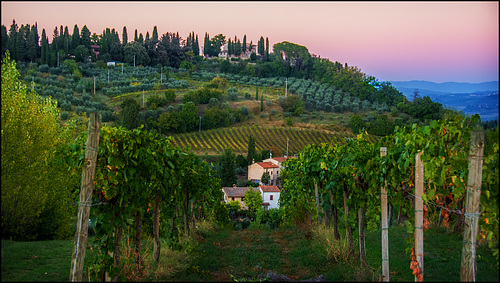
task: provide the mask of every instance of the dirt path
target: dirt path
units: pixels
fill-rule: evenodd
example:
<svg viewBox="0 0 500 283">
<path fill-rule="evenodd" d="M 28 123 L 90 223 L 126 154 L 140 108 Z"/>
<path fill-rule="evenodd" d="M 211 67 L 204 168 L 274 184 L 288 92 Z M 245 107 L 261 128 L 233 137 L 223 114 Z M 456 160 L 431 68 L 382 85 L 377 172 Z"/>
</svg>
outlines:
<svg viewBox="0 0 500 283">
<path fill-rule="evenodd" d="M 196 262 L 200 269 L 204 279 L 208 281 L 219 281 L 227 282 L 236 280 L 241 281 L 252 281 L 264 279 L 268 274 L 273 281 L 296 281 L 305 279 L 316 278 L 320 275 L 312 272 L 307 268 L 301 267 L 295 244 L 299 242 L 307 245 L 308 241 L 307 232 L 257 230 L 246 229 L 238 231 L 230 231 L 226 237 L 220 238 L 207 239 L 200 248 L 203 255 Z"/>
</svg>

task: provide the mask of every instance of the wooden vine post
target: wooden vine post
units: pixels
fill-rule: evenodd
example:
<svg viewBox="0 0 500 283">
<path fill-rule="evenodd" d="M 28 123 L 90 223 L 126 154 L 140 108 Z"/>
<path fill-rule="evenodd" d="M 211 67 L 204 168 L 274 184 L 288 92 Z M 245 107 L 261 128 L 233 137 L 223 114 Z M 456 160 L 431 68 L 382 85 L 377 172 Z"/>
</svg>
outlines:
<svg viewBox="0 0 500 283">
<path fill-rule="evenodd" d="M 423 281 L 424 260 L 423 235 L 423 202 L 422 198 L 424 177 L 424 167 L 421 158 L 423 151 L 421 151 L 416 155 L 415 172 L 415 231 L 414 244 L 416 260 L 418 264 L 417 268 L 419 268 L 418 272 L 415 275 L 415 282 L 419 282 Z"/>
<path fill-rule="evenodd" d="M 76 230 L 74 238 L 74 247 L 72 255 L 70 275 L 70 281 L 74 282 L 77 281 L 82 282 L 83 268 L 87 243 L 87 238 L 91 200 L 93 189 L 93 185 L 98 149 L 100 129 L 100 120 L 101 114 L 96 117 L 96 113 L 90 113 L 90 116 L 88 128 L 88 134 L 85 152 L 84 166 L 82 174 Z"/>
<path fill-rule="evenodd" d="M 387 180 L 381 188 L 381 209 L 382 243 L 382 281 L 389 282 L 389 256 L 388 233 L 388 228 L 387 205 Z M 380 147 L 380 156 L 386 156 L 387 152 L 387 147 Z"/>
<path fill-rule="evenodd" d="M 475 281 L 476 269 L 476 240 L 479 227 L 478 223 L 480 212 L 479 208 L 480 200 L 482 176 L 483 155 L 484 147 L 484 133 L 480 131 L 473 131 L 471 135 L 471 141 L 469 161 L 469 169 L 465 213 L 465 222 L 464 233 L 461 262 L 460 279 L 462 281 Z"/>
</svg>

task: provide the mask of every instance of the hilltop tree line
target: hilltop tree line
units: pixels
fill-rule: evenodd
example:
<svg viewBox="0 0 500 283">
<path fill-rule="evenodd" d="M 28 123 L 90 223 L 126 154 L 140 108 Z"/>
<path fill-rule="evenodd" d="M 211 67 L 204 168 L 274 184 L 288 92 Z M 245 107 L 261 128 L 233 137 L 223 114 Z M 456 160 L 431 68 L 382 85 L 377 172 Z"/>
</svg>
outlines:
<svg viewBox="0 0 500 283">
<path fill-rule="evenodd" d="M 441 104 L 434 102 L 428 97 L 417 97 L 411 102 L 388 82 L 380 82 L 375 77 L 366 75 L 358 68 L 309 54 L 307 47 L 288 42 L 275 43 L 271 53 L 269 49 L 269 39 L 261 36 L 254 51 L 252 40 L 248 45 L 246 35 L 242 41 L 236 37 L 228 38 L 221 33 L 212 37 L 206 32 L 203 44 L 203 55 L 209 60 L 204 60 L 201 55 L 198 35 L 191 31 L 185 40 L 177 33 L 166 33 L 159 37 L 156 25 L 150 35 L 148 31 L 145 36 L 135 30 L 133 41 L 129 42 L 127 28 L 123 27 L 121 42 L 117 30 L 107 28 L 99 35 L 92 33 L 85 25 L 80 30 L 76 23 L 71 34 L 67 26 L 54 27 L 51 44 L 44 29 L 39 40 L 37 24 L 32 25 L 26 24 L 19 27 L 14 20 L 8 31 L 2 24 L 1 31 L 2 57 L 7 49 L 11 52 L 11 58 L 19 62 L 34 62 L 51 67 L 59 66 L 67 59 L 72 59 L 81 65 L 90 60 L 94 62 L 118 61 L 124 62 L 130 66 L 170 67 L 199 73 L 205 71 L 230 75 L 264 78 L 287 78 L 299 80 L 307 80 L 312 83 L 290 85 L 290 90 L 302 98 L 305 110 L 317 110 L 341 112 L 375 109 L 379 114 L 384 111 L 391 111 L 396 117 L 400 112 L 422 121 L 442 118 L 445 111 Z M 228 43 L 228 54 L 232 59 L 217 59 L 222 46 Z M 93 45 L 99 46 L 99 53 L 97 57 L 92 50 Z M 251 54 L 249 60 L 237 58 L 243 54 Z M 330 85 L 328 89 L 318 87 L 318 84 Z M 370 118 L 366 118 L 364 123 L 371 123 Z M 197 130 L 194 124 L 189 130 Z M 387 129 L 392 127 L 385 125 L 381 127 Z M 303 114 L 296 111 L 296 116 Z"/>
</svg>

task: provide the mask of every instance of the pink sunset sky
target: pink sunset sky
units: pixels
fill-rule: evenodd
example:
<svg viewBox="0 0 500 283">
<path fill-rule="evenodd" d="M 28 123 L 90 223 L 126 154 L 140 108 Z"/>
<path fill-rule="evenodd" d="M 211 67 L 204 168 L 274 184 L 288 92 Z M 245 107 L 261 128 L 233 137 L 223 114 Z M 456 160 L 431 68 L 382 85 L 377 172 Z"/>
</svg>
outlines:
<svg viewBox="0 0 500 283">
<path fill-rule="evenodd" d="M 211 36 L 221 33 L 227 37 L 243 39 L 245 33 L 249 42 L 257 43 L 261 36 L 269 38 L 270 50 L 275 43 L 287 41 L 307 47 L 311 54 L 360 68 L 362 72 L 375 77 L 381 81 L 427 80 L 439 83 L 452 81 L 474 83 L 499 80 L 499 2 L 493 2 L 288 2 L 91 2 L 17 2 L 1 1 L 1 21 L 8 31 L 14 19 L 18 26 L 37 23 L 39 35 L 45 30 L 50 42 L 55 26 L 67 26 L 71 35 L 75 23 L 80 30 L 85 24 L 91 32 L 100 35 L 106 27 L 115 29 L 121 38 L 123 27 L 127 27 L 129 41 L 133 40 L 135 28 L 144 36 L 156 26 L 160 36 L 167 32 L 177 32 L 184 39 L 193 31 L 197 34 L 202 48 L 205 31 Z"/>
</svg>

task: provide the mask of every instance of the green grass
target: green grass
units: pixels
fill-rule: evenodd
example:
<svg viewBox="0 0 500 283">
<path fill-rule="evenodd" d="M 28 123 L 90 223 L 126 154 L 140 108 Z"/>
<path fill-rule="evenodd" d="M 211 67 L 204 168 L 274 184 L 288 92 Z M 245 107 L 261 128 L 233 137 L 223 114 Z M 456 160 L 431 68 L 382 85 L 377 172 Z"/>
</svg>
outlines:
<svg viewBox="0 0 500 283">
<path fill-rule="evenodd" d="M 323 274 L 328 281 L 379 281 L 381 272 L 381 230 L 366 233 L 367 266 L 361 268 L 356 253 L 353 257 L 348 255 L 345 240 L 333 241 L 333 231 L 310 226 L 290 227 L 283 227 L 277 230 L 248 228 L 238 231 L 216 227 L 209 223 L 201 223 L 190 237 L 184 237 L 181 242 L 183 248 L 179 250 L 172 250 L 163 243 L 161 257 L 159 266 L 152 262 L 152 242 L 145 240 L 143 248 L 145 252 L 148 275 L 142 281 L 250 281 L 263 280 L 268 272 L 283 275 L 294 281 L 316 278 Z M 14 242 L 3 240 L 2 245 L 2 281 L 48 281 L 61 282 L 68 281 L 73 241 Z M 448 229 L 435 227 L 425 231 L 424 281 L 460 281 L 460 267 L 462 235 L 450 233 Z M 407 234 L 403 226 L 392 226 L 389 231 L 390 282 L 415 281 L 410 268 L 410 255 L 404 251 L 410 246 L 405 241 Z M 498 281 L 498 263 L 483 243 L 478 250 L 477 273 L 476 282 Z M 93 251 L 87 250 L 87 263 L 93 255 Z M 340 229 L 340 235 L 345 236 L 345 231 Z M 84 272 L 84 280 L 88 281 L 88 276 Z M 353 234 L 357 239 L 357 231 Z M 85 270 L 89 267 L 86 262 Z"/>
</svg>

